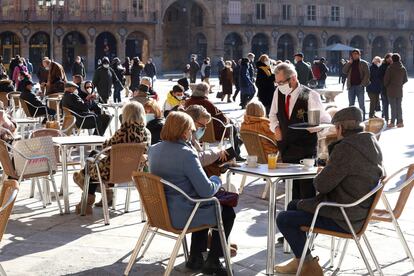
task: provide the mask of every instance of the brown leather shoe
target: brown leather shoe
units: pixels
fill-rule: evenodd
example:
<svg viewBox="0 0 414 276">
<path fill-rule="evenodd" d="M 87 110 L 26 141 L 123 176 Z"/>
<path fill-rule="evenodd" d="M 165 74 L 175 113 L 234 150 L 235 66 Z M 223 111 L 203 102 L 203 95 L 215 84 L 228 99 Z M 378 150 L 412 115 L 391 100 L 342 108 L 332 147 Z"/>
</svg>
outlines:
<svg viewBox="0 0 414 276">
<path fill-rule="evenodd" d="M 402 123 L 398 123 L 397 126 L 397 128 L 403 128 L 404 126 L 404 124 Z"/>
<path fill-rule="evenodd" d="M 86 210 L 86 215 L 91 215 L 93 214 L 93 210 L 92 207 L 95 202 L 95 195 L 88 194 Z M 81 212 L 81 207 L 82 201 L 76 205 L 76 210 L 75 208 L 76 214 L 80 214 Z"/>
<path fill-rule="evenodd" d="M 300 259 L 294 258 L 277 265 L 274 267 L 274 271 L 275 273 L 288 274 L 295 274 L 297 271 L 299 264 Z"/>
<path fill-rule="evenodd" d="M 302 270 L 300 274 L 300 276 L 323 276 L 324 274 L 322 269 L 318 262 L 319 260 L 319 258 L 318 257 L 314 257 L 311 261 L 308 261 L 303 264 Z"/>
<path fill-rule="evenodd" d="M 107 197 L 108 207 L 110 207 L 112 205 L 113 201 L 113 190 L 111 189 L 107 190 L 106 189 Z M 94 207 L 101 207 L 103 206 L 102 199 L 94 205 L 96 206 Z"/>
<path fill-rule="evenodd" d="M 81 188 L 82 191 L 84 187 L 85 174 L 84 176 L 84 174 L 82 170 L 78 172 L 75 172 L 73 175 L 73 180 L 75 183 L 76 184 Z"/>
<path fill-rule="evenodd" d="M 387 125 L 387 128 L 393 128 L 396 126 L 392 123 L 391 123 Z"/>
</svg>

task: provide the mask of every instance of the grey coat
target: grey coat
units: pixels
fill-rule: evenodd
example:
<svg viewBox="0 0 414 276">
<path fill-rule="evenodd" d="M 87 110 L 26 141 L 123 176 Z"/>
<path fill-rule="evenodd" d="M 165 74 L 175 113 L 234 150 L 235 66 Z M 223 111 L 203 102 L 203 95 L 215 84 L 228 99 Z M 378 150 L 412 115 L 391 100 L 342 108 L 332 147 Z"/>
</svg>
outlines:
<svg viewBox="0 0 414 276">
<path fill-rule="evenodd" d="M 363 132 L 349 136 L 339 141 L 334 147 L 331 153 L 329 163 L 314 180 L 314 185 L 319 194 L 314 198 L 302 200 L 298 203 L 298 208 L 305 211 L 313 213 L 320 202 L 325 201 L 335 202 L 343 204 L 351 203 L 361 198 L 374 188 L 383 174 L 382 165 L 382 155 L 380 147 L 372 133 Z M 372 203 L 373 197 L 357 206 L 345 210 L 356 232 L 362 228 Z M 349 230 L 339 208 L 327 207 L 323 207 L 319 214 L 324 217 L 331 218 L 341 227 L 345 230 Z"/>
<path fill-rule="evenodd" d="M 218 181 L 213 181 L 208 178 L 203 169 L 197 153 L 188 145 L 183 141 L 175 143 L 164 141 L 150 147 L 148 154 L 150 172 L 168 181 L 182 189 L 189 196 L 195 198 L 208 198 L 213 196 L 218 190 L 221 185 Z M 183 228 L 194 207 L 194 205 L 183 196 L 170 188 L 166 187 L 165 191 L 169 212 L 173 226 L 179 229 Z M 211 204 L 204 204 L 198 209 L 192 222 L 191 227 L 196 227 L 204 225 L 216 225 L 216 219 L 215 206 Z"/>
<path fill-rule="evenodd" d="M 386 88 L 386 92 L 388 97 L 403 97 L 403 86 L 408 80 L 406 68 L 403 66 L 401 62 L 395 62 L 388 66 L 386 70 L 384 78 L 384 85 Z"/>
<path fill-rule="evenodd" d="M 360 59 L 359 65 L 359 69 L 361 77 L 361 82 L 362 86 L 367 87 L 370 83 L 370 73 L 369 66 L 368 62 L 362 59 Z M 347 88 L 349 89 L 351 86 L 351 80 L 352 64 L 348 62 L 344 65 L 342 72 L 347 75 Z"/>
</svg>

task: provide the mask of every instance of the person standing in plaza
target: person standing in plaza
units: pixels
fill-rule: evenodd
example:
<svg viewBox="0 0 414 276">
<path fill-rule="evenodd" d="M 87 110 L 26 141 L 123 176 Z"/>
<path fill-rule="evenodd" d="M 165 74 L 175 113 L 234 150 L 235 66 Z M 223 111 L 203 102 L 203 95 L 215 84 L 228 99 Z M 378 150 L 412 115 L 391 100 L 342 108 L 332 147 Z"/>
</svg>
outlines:
<svg viewBox="0 0 414 276">
<path fill-rule="evenodd" d="M 275 76 L 272 71 L 270 65 L 270 59 L 268 55 L 261 55 L 258 60 L 256 64 L 257 72 L 256 84 L 258 91 L 258 97 L 261 103 L 265 106 L 266 114 L 267 115 L 269 114 L 275 89 L 275 85 L 274 84 L 275 80 Z"/>
<path fill-rule="evenodd" d="M 365 87 L 369 86 L 370 80 L 370 75 L 369 66 L 367 62 L 361 58 L 361 53 L 359 49 L 355 49 L 351 52 L 351 56 L 348 62 L 344 65 L 343 69 L 343 73 L 347 75 L 347 84 L 348 92 L 349 106 L 355 105 L 355 99 L 358 99 L 359 106 L 363 112 L 363 118 L 365 121 Z"/>
<path fill-rule="evenodd" d="M 389 122 L 389 103 L 385 85 L 384 84 L 384 79 L 386 71 L 390 64 L 392 64 L 392 53 L 387 53 L 384 57 L 383 61 L 379 69 L 380 69 L 380 77 L 382 84 L 381 96 L 382 110 L 382 117 L 386 122 L 387 125 Z"/>
<path fill-rule="evenodd" d="M 233 76 L 233 81 L 236 89 L 234 94 L 232 98 L 235 103 L 236 99 L 236 98 L 240 91 L 240 59 L 237 63 L 234 59 L 232 62 Z"/>
<path fill-rule="evenodd" d="M 62 65 L 54 61 L 50 61 L 50 66 L 48 78 L 46 95 L 48 95 L 56 93 L 63 93 L 64 91 L 64 86 L 67 81 L 66 75 L 64 69 Z"/>
<path fill-rule="evenodd" d="M 124 63 L 123 62 L 123 66 L 125 69 L 124 73 L 125 83 L 124 87 L 125 89 L 125 97 L 128 97 L 130 93 L 131 79 L 131 65 L 130 58 L 128 57 L 126 57 Z"/>
<path fill-rule="evenodd" d="M 249 59 L 247 58 L 242 58 L 240 68 L 240 85 L 241 101 L 240 106 L 241 106 L 243 110 L 249 102 L 254 96 L 255 92 L 254 81 L 252 77 L 251 76 L 249 69 Z"/>
<path fill-rule="evenodd" d="M 189 71 L 190 77 L 190 83 L 195 83 L 197 78 L 197 75 L 200 70 L 200 66 L 198 62 L 197 63 L 196 59 L 194 55 L 191 59 Z"/>
<path fill-rule="evenodd" d="M 109 58 L 105 57 L 102 60 L 102 66 L 99 67 L 95 72 L 93 79 L 93 84 L 97 89 L 100 98 L 100 102 L 107 103 L 108 99 L 111 95 L 112 90 L 112 86 L 116 83 L 118 83 L 122 86 L 113 69 L 110 66 Z"/>
<path fill-rule="evenodd" d="M 152 58 L 149 58 L 144 68 L 144 72 L 147 77 L 151 78 L 151 82 L 152 88 L 154 85 L 154 78 L 156 78 L 157 70 L 155 64 L 153 62 Z"/>
<path fill-rule="evenodd" d="M 125 70 L 121 63 L 120 59 L 117 57 L 115 57 L 112 61 L 111 67 L 114 71 L 117 77 L 120 82 L 115 84 L 114 85 L 114 92 L 113 99 L 114 97 L 114 102 L 121 102 L 121 91 L 124 89 L 123 86 L 125 83 L 124 74 Z"/>
<path fill-rule="evenodd" d="M 209 79 L 210 79 L 211 72 L 211 68 L 210 59 L 208 56 L 203 62 L 202 66 L 201 67 L 200 74 L 201 72 L 201 81 L 202 81 L 210 85 Z"/>
<path fill-rule="evenodd" d="M 139 57 L 134 57 L 132 62 L 131 71 L 131 84 L 130 89 L 134 91 L 138 86 L 139 86 L 141 78 L 141 74 L 145 66 L 140 60 Z"/>
<path fill-rule="evenodd" d="M 310 65 L 304 62 L 304 54 L 302 53 L 298 53 L 294 55 L 295 63 L 295 68 L 297 72 L 298 76 L 298 81 L 299 81 L 301 85 L 308 85 L 309 82 L 314 78 Z"/>
<path fill-rule="evenodd" d="M 325 65 L 326 60 L 323 56 L 316 64 L 317 69 L 316 70 L 318 73 L 319 78 L 318 79 L 317 78 L 318 82 L 317 88 L 322 89 L 326 88 L 326 84 L 327 74 L 329 70 L 329 68 Z"/>
<path fill-rule="evenodd" d="M 15 56 L 15 57 L 11 59 L 9 66 L 9 79 L 13 80 L 14 82 L 13 78 L 13 75 L 15 67 L 19 65 L 20 60 L 20 56 L 18 55 Z"/>
<path fill-rule="evenodd" d="M 257 68 L 256 69 L 254 61 L 255 59 L 255 54 L 251 53 L 248 53 L 247 57 L 249 61 L 248 66 L 248 70 L 250 77 L 253 81 L 254 82 L 256 76 Z"/>
<path fill-rule="evenodd" d="M 72 69 L 72 76 L 79 75 L 81 75 L 84 80 L 86 77 L 86 72 L 85 67 L 80 56 L 77 56 L 74 63 L 73 62 Z"/>
<path fill-rule="evenodd" d="M 369 95 L 370 101 L 370 105 L 369 118 L 373 118 L 376 117 L 375 114 L 376 109 L 379 104 L 379 96 L 381 92 L 382 88 L 382 82 L 380 74 L 381 74 L 380 70 L 381 62 L 382 61 L 380 57 L 376 56 L 375 58 L 374 56 L 372 63 L 370 67 L 370 83 L 367 87 L 368 97 Z"/>
<path fill-rule="evenodd" d="M 387 69 L 384 78 L 384 85 L 386 88 L 388 99 L 391 109 L 391 121 L 388 125 L 389 129 L 390 128 L 394 127 L 396 122 L 398 128 L 404 127 L 402 113 L 403 86 L 408 80 L 407 71 L 403 64 L 402 64 L 400 55 L 397 53 L 392 54 L 392 63 Z"/>
<path fill-rule="evenodd" d="M 15 84 L 15 87 L 19 87 L 19 81 L 20 83 L 19 77 L 21 72 L 29 73 L 28 72 L 28 70 L 26 66 L 24 65 L 22 57 L 21 59 L 20 57 L 19 62 L 14 68 L 13 72 L 12 79 Z"/>
<path fill-rule="evenodd" d="M 29 58 L 25 58 L 27 59 L 24 59 L 24 63 L 26 64 L 28 71 L 28 72 L 31 76 L 33 73 L 33 65 L 30 61 Z"/>
<path fill-rule="evenodd" d="M 295 130 L 288 127 L 293 124 L 307 122 L 308 120 L 307 114 L 309 110 L 320 110 L 320 123 L 329 123 L 331 119 L 330 115 L 326 112 L 322 104 L 319 93 L 307 87 L 302 85 L 298 82 L 297 73 L 293 64 L 281 63 L 275 68 L 276 83 L 278 86 L 273 98 L 272 104 L 269 116 L 270 122 L 270 128 L 275 134 L 277 138 L 279 150 L 284 163 L 291 163 L 298 164 L 303 158 L 315 158 L 317 151 L 317 147 L 318 139 L 317 134 L 306 130 Z M 315 196 L 315 191 L 312 185 L 312 180 L 306 179 L 302 180 L 295 180 L 293 183 L 293 199 L 299 199 L 309 198 Z"/>
<path fill-rule="evenodd" d="M 231 61 L 226 61 L 225 63 L 225 67 L 221 72 L 220 77 L 223 93 L 220 101 L 224 101 L 224 100 L 227 95 L 227 103 L 231 102 L 231 98 L 233 87 L 233 76 L 232 65 Z"/>
</svg>

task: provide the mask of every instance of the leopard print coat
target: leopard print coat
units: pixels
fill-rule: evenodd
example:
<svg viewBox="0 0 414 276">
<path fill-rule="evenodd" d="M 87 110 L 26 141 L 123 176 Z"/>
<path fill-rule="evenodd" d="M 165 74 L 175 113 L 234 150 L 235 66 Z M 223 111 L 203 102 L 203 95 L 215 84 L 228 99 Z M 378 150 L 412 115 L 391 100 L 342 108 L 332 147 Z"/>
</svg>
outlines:
<svg viewBox="0 0 414 276">
<path fill-rule="evenodd" d="M 125 143 L 145 143 L 146 147 L 144 153 L 147 154 L 148 149 L 151 143 L 151 135 L 149 131 L 144 124 L 134 123 L 130 124 L 124 123 L 115 133 L 112 137 L 103 144 L 103 149 L 116 144 Z M 99 164 L 99 168 L 101 176 L 103 181 L 107 181 L 109 179 L 110 171 L 110 156 L 108 151 L 108 155 L 104 156 Z M 89 171 L 92 181 L 98 181 L 98 174 L 95 165 L 89 165 Z M 144 167 L 146 163 L 142 163 L 140 167 Z"/>
</svg>

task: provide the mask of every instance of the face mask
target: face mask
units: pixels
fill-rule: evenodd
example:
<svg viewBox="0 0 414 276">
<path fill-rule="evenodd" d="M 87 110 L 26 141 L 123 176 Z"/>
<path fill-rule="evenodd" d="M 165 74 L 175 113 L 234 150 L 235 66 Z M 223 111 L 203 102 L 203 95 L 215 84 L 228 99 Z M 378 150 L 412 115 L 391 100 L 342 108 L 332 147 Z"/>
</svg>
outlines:
<svg viewBox="0 0 414 276">
<path fill-rule="evenodd" d="M 195 133 L 196 139 L 199 140 L 204 136 L 205 132 L 205 127 L 201 127 L 203 128 L 198 128 Z"/>
<path fill-rule="evenodd" d="M 104 69 L 105 68 L 109 68 L 109 64 L 103 64 Z"/>
<path fill-rule="evenodd" d="M 379 67 L 382 65 L 379 63 L 376 64 L 378 68 Z"/>
<path fill-rule="evenodd" d="M 18 80 L 21 81 L 24 79 L 22 77 L 18 77 Z"/>
<path fill-rule="evenodd" d="M 270 66 L 270 61 L 268 59 L 266 62 L 265 60 L 265 64 L 268 66 Z"/>
<path fill-rule="evenodd" d="M 280 85 L 279 84 L 278 89 L 282 94 L 287 95 L 292 92 L 292 88 L 289 85 L 289 83 L 285 83 L 287 84 Z"/>
<path fill-rule="evenodd" d="M 155 114 L 151 113 L 147 113 L 149 114 L 146 114 L 146 121 L 147 123 L 155 119 Z"/>
<path fill-rule="evenodd" d="M 45 70 L 49 70 L 49 67 L 45 67 Z"/>
<path fill-rule="evenodd" d="M 92 93 L 92 88 L 88 88 L 88 89 L 85 90 L 90 94 Z"/>
<path fill-rule="evenodd" d="M 19 66 L 23 66 L 23 63 L 19 63 Z"/>
<path fill-rule="evenodd" d="M 176 96 L 177 99 L 181 101 L 184 97 L 185 96 Z"/>
</svg>

